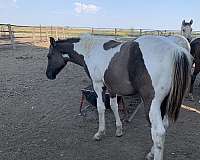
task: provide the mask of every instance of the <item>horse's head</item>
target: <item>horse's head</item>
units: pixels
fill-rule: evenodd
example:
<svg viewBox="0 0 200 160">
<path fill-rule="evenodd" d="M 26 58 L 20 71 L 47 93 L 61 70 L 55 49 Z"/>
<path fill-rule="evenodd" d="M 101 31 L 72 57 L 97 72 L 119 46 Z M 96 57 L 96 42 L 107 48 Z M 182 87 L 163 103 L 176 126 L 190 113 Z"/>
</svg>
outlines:
<svg viewBox="0 0 200 160">
<path fill-rule="evenodd" d="M 186 38 L 188 38 L 186 39 L 190 42 L 192 39 L 192 27 L 193 21 L 191 18 L 190 22 L 185 22 L 185 20 L 182 21 L 181 32 L 182 35 Z"/>
<path fill-rule="evenodd" d="M 75 53 L 74 48 L 74 43 L 80 42 L 78 41 L 81 39 L 77 38 L 70 38 L 65 40 L 61 40 L 55 41 L 55 39 L 51 37 L 50 38 L 50 43 L 49 52 L 47 58 L 48 56 L 48 64 L 46 72 L 47 78 L 52 80 L 55 79 L 56 79 L 56 75 L 64 68 L 68 61 L 72 61 L 72 54 Z"/>
</svg>

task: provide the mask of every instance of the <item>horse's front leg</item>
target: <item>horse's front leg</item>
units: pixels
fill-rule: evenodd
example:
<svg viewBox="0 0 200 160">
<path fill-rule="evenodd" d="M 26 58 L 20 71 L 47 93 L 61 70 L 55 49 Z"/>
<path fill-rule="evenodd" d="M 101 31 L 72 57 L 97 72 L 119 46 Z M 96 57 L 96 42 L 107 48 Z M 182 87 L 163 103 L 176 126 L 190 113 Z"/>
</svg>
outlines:
<svg viewBox="0 0 200 160">
<path fill-rule="evenodd" d="M 99 127 L 98 132 L 94 135 L 94 139 L 97 140 L 101 140 L 102 136 L 106 135 L 105 134 L 105 106 L 102 99 L 102 94 L 103 88 L 102 90 L 103 84 L 104 83 L 93 83 L 94 89 L 98 97 L 97 98 L 97 107 L 99 119 Z"/>
<path fill-rule="evenodd" d="M 114 114 L 116 121 L 116 136 L 119 137 L 123 135 L 122 128 L 122 122 L 121 122 L 119 114 L 118 109 L 117 97 L 113 97 L 115 98 L 110 98 L 110 102 L 111 108 Z"/>
</svg>

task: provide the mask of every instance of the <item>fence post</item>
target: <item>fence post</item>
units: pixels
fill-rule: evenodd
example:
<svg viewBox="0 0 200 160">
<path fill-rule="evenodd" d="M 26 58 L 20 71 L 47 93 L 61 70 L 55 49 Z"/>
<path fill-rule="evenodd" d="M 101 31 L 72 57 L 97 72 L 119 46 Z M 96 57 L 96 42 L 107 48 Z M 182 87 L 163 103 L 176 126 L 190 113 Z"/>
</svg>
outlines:
<svg viewBox="0 0 200 160">
<path fill-rule="evenodd" d="M 42 31 L 42 26 L 40 24 L 40 43 L 42 40 L 42 34 L 41 36 L 42 32 L 41 29 Z"/>
<path fill-rule="evenodd" d="M 93 36 L 94 32 L 94 28 L 91 29 L 91 33 Z"/>
<path fill-rule="evenodd" d="M 35 44 L 35 27 L 32 27 L 32 43 Z"/>
<path fill-rule="evenodd" d="M 51 36 L 52 38 L 53 36 L 53 34 L 52 31 L 53 33 L 52 29 L 53 31 L 52 26 L 51 24 L 51 34 L 50 32 Z"/>
<path fill-rule="evenodd" d="M 62 30 L 63 32 L 63 36 L 62 36 L 64 40 L 65 38 L 65 28 L 63 26 Z"/>
<path fill-rule="evenodd" d="M 134 34 L 134 29 L 132 27 L 130 30 L 130 35 L 133 36 Z"/>
<path fill-rule="evenodd" d="M 48 33 L 48 27 L 46 27 L 46 40 L 48 43 L 48 36 L 49 38 Z"/>
<path fill-rule="evenodd" d="M 115 38 L 117 35 L 117 28 L 115 28 L 114 30 Z"/>
<path fill-rule="evenodd" d="M 140 29 L 140 36 L 142 36 L 142 29 Z"/>
<path fill-rule="evenodd" d="M 58 40 L 58 35 L 57 26 L 56 29 L 56 37 Z"/>
<path fill-rule="evenodd" d="M 15 47 L 14 38 L 14 31 L 13 33 L 12 28 L 10 24 L 8 24 L 9 34 L 9 35 L 13 49 L 17 48 Z"/>
</svg>

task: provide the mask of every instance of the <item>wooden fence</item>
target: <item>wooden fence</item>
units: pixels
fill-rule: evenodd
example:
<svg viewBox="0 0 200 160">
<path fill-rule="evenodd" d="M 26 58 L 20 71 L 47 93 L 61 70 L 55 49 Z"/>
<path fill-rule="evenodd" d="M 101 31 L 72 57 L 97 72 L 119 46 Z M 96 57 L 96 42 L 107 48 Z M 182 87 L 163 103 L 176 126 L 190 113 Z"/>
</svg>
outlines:
<svg viewBox="0 0 200 160">
<path fill-rule="evenodd" d="M 111 36 L 118 37 L 126 39 L 131 38 L 135 38 L 142 35 L 162 35 L 166 36 L 171 35 L 175 35 L 180 34 L 180 31 L 174 30 L 161 30 L 139 29 L 131 29 L 109 28 L 89 28 L 67 27 L 45 26 L 20 26 L 8 24 L 0 24 L 0 45 L 8 45 L 12 44 L 13 49 L 18 44 L 22 44 L 27 43 L 34 44 L 43 42 L 47 42 L 49 41 L 49 37 L 53 37 L 57 39 L 59 38 L 62 39 L 69 37 L 75 37 L 79 36 L 84 33 L 89 33 L 95 35 Z M 193 31 L 193 37 L 200 37 L 200 31 Z"/>
</svg>

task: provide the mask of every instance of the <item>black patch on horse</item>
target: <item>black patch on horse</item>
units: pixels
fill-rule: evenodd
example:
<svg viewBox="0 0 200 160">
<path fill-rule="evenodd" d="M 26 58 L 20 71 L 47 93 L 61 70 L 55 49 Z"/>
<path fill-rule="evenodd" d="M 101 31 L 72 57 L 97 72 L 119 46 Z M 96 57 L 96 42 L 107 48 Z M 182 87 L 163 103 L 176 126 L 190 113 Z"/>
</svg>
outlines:
<svg viewBox="0 0 200 160">
<path fill-rule="evenodd" d="M 149 117 L 149 113 L 151 104 L 155 94 L 154 88 L 153 87 L 151 78 L 145 65 L 142 53 L 139 47 L 139 43 L 135 42 L 132 42 L 130 49 L 130 53 L 128 65 L 129 77 L 130 82 L 137 92 L 139 92 L 140 96 L 141 96 L 144 103 L 145 111 L 146 115 L 146 119 L 150 122 Z"/>
<path fill-rule="evenodd" d="M 73 38 L 63 39 L 59 39 L 55 42 L 60 43 L 78 43 L 80 40 L 80 38 L 76 37 L 71 37 Z"/>
<path fill-rule="evenodd" d="M 169 93 L 164 99 L 161 104 L 161 108 L 160 106 L 161 112 L 161 116 L 163 120 L 165 115 L 166 114 L 168 102 L 169 97 Z"/>
<path fill-rule="evenodd" d="M 122 43 L 117 41 L 111 40 L 103 44 L 103 46 L 104 50 L 108 50 L 112 48 L 114 48 L 121 44 Z"/>
</svg>

